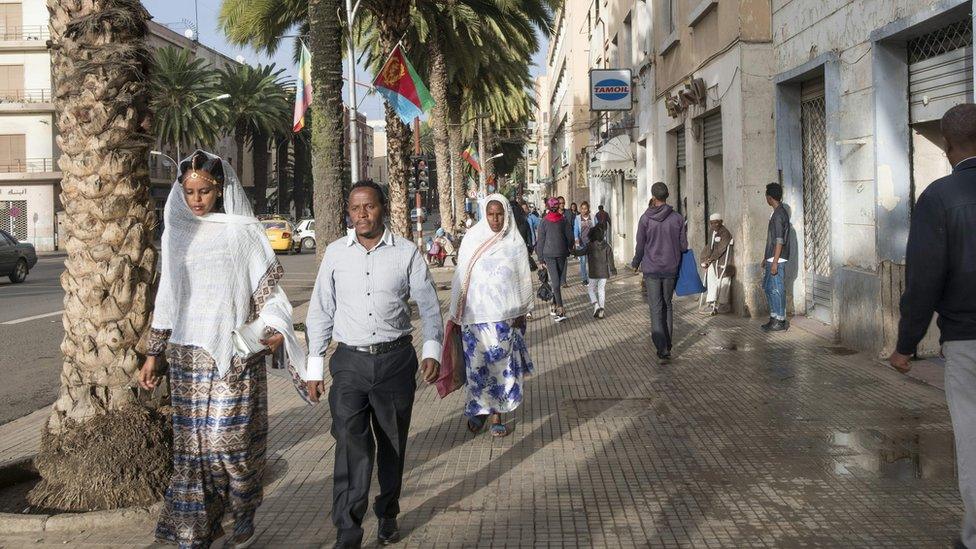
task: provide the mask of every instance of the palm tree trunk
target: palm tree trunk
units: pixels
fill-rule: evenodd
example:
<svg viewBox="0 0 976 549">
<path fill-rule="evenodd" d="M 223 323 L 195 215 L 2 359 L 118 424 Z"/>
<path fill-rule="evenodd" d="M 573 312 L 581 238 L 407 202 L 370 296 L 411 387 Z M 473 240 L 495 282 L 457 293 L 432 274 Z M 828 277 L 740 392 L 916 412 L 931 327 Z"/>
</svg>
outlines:
<svg viewBox="0 0 976 549">
<path fill-rule="evenodd" d="M 390 223 L 394 232 L 402 236 L 409 235 L 408 195 L 407 188 L 411 149 L 410 130 L 400 119 L 393 109 L 387 103 L 385 110 L 388 143 Z M 410 0 L 386 0 L 374 10 L 379 24 L 381 48 L 385 55 L 391 52 L 404 34 L 409 22 Z"/>
<path fill-rule="evenodd" d="M 61 388 L 41 439 L 41 450 L 34 463 L 43 479 L 28 496 L 34 506 L 72 510 L 85 510 L 151 504 L 161 497 L 170 476 L 170 432 L 162 415 L 141 405 L 131 384 L 141 364 L 143 347 L 138 345 L 149 324 L 154 295 L 157 254 L 150 241 L 155 220 L 149 189 L 148 155 L 152 142 L 147 86 L 150 57 L 145 43 L 149 15 L 138 0 L 90 0 L 83 2 L 48 0 L 51 60 L 60 156 L 57 163 L 63 173 L 61 198 L 65 209 L 65 270 L 61 278 L 65 294 L 64 301 Z"/>
<path fill-rule="evenodd" d="M 496 152 L 496 133 L 490 120 L 483 125 L 484 130 L 485 150 L 486 158 L 482 159 L 486 180 L 490 182 L 496 175 L 495 164 L 495 160 L 489 160 Z M 496 179 L 495 184 L 497 190 L 498 183 Z"/>
<path fill-rule="evenodd" d="M 435 39 L 429 42 L 430 61 L 431 65 L 430 78 L 431 95 L 436 103 L 431 113 L 430 124 L 433 132 L 434 148 L 437 172 L 437 184 L 441 227 L 449 231 L 453 231 L 455 222 L 451 194 L 453 173 L 450 167 L 450 147 L 447 123 L 447 111 L 448 107 L 447 90 L 447 82 L 448 78 L 446 61 L 444 57 L 444 49 L 443 37 L 442 33 L 437 33 Z"/>
<path fill-rule="evenodd" d="M 345 12 L 342 0 L 309 0 L 310 44 L 312 60 L 312 80 L 315 97 L 315 116 L 311 122 L 312 138 L 313 206 L 315 213 L 317 242 L 322 243 L 316 247 L 317 262 L 321 262 L 327 244 L 340 237 L 345 231 L 343 204 L 343 180 L 342 176 L 344 163 L 343 131 L 342 76 L 342 40 L 343 24 L 338 15 Z"/>
<path fill-rule="evenodd" d="M 464 217 L 466 197 L 465 180 L 463 168 L 463 161 L 459 156 L 463 146 L 461 111 L 461 98 L 459 94 L 452 93 L 448 95 L 447 104 L 449 144 L 449 154 L 454 192 L 454 204 L 455 222 L 453 226 L 455 235 L 461 231 L 464 225 Z"/>
<path fill-rule="evenodd" d="M 267 213 L 267 194 L 269 167 L 268 136 L 262 132 L 257 131 L 252 140 L 252 150 L 254 178 L 255 210 L 255 214 L 263 214 Z"/>
<path fill-rule="evenodd" d="M 234 134 L 236 161 L 233 167 L 242 186 L 246 189 L 244 170 L 244 162 L 246 131 L 246 129 L 239 126 L 235 130 Z"/>
<path fill-rule="evenodd" d="M 288 214 L 290 211 L 289 203 L 291 198 L 285 190 L 293 188 L 285 183 L 288 179 L 289 153 L 289 139 L 285 136 L 280 135 L 274 140 L 275 146 L 275 166 L 277 189 L 276 195 L 278 200 L 274 206 L 275 211 L 280 214 Z"/>
</svg>

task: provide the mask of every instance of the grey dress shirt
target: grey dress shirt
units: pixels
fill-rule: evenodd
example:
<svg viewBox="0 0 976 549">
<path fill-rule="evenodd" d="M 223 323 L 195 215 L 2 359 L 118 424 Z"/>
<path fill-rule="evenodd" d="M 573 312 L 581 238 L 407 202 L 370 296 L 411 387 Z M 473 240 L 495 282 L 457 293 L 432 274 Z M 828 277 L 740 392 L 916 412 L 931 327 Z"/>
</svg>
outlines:
<svg viewBox="0 0 976 549">
<path fill-rule="evenodd" d="M 443 332 L 442 317 L 434 283 L 427 266 L 416 246 L 409 240 L 395 236 L 387 229 L 378 245 L 369 251 L 359 243 L 354 230 L 349 230 L 347 236 L 331 243 L 326 250 L 311 297 L 306 322 L 309 351 L 307 380 L 323 380 L 324 356 L 332 339 L 351 346 L 365 346 L 393 341 L 411 333 L 411 309 L 407 299 L 413 298 L 418 305 L 424 338 L 423 357 L 440 360 Z"/>
</svg>

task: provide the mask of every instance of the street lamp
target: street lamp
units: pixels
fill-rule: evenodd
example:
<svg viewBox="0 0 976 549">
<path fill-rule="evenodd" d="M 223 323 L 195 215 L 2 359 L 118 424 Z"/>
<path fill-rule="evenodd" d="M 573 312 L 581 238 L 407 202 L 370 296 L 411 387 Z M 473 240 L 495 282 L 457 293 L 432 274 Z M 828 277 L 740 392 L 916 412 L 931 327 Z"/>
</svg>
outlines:
<svg viewBox="0 0 976 549">
<path fill-rule="evenodd" d="M 193 105 L 189 108 L 189 112 L 191 112 L 195 109 L 207 103 L 214 101 L 218 101 L 225 100 L 232 96 L 228 93 L 224 93 L 214 97 L 204 100 Z M 181 158 L 180 145 L 179 141 L 176 144 L 176 153 L 177 158 Z M 173 163 L 178 166 L 178 162 Z"/>
<path fill-rule="evenodd" d="M 349 132 L 351 180 L 355 183 L 360 180 L 360 147 L 358 125 L 356 65 L 355 49 L 353 37 L 353 26 L 355 22 L 355 18 L 362 0 L 356 0 L 354 6 L 352 0 L 346 0 L 347 24 L 348 33 L 346 42 L 347 46 L 349 93 Z"/>
<path fill-rule="evenodd" d="M 178 163 L 171 157 L 160 151 L 156 150 L 150 151 L 150 155 L 155 156 L 161 157 L 166 160 L 167 160 L 176 167 L 177 173 L 177 177 L 178 175 L 179 167 Z"/>
</svg>

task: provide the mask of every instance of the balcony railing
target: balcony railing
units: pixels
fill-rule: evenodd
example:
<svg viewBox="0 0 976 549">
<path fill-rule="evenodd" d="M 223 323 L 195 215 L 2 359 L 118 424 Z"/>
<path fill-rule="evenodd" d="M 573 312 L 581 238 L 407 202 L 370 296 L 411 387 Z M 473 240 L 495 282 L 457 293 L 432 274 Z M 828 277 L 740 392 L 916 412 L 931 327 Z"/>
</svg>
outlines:
<svg viewBox="0 0 976 549">
<path fill-rule="evenodd" d="M 52 99 L 52 90 L 44 87 L 39 89 L 28 89 L 6 90 L 0 90 L 0 103 L 49 103 Z"/>
<path fill-rule="evenodd" d="M 0 161 L 0 173 L 33 173 L 54 172 L 54 162 L 52 158 L 29 158 L 27 159 L 19 159 Z"/>
<path fill-rule="evenodd" d="M 32 26 L 0 26 L 0 40 L 5 41 L 45 41 L 50 37 L 47 25 L 34 25 Z"/>
</svg>

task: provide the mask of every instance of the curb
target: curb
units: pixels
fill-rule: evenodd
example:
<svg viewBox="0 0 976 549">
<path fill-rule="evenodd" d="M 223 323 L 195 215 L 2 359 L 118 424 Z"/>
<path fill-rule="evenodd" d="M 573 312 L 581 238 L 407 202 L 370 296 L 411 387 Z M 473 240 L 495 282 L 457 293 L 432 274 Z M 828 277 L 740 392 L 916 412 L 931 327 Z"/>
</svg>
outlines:
<svg viewBox="0 0 976 549">
<path fill-rule="evenodd" d="M 162 510 L 162 502 L 158 502 L 148 507 L 131 507 L 112 510 L 87 512 L 83 513 L 68 513 L 56 515 L 24 515 L 12 513 L 0 513 L 0 535 L 17 533 L 78 531 L 101 527 L 110 527 L 133 523 L 148 519 L 157 515 Z"/>
</svg>

